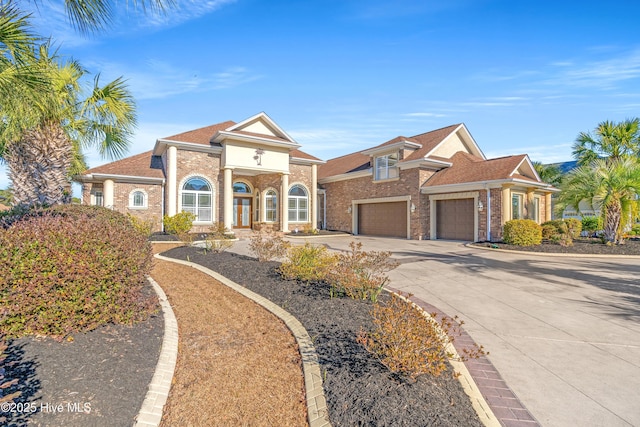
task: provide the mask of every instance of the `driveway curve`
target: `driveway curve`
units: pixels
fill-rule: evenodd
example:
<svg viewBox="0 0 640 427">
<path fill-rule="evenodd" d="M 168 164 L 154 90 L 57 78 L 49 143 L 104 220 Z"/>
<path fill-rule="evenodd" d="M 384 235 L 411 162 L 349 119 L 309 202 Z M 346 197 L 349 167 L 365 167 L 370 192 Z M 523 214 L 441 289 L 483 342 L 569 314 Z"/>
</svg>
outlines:
<svg viewBox="0 0 640 427">
<path fill-rule="evenodd" d="M 345 238 L 330 238 L 314 240 L 336 250 L 347 249 L 350 240 L 362 241 L 364 250 L 390 250 L 401 265 L 390 273 L 393 287 L 430 303 L 449 315 L 459 315 L 465 322 L 465 329 L 477 343 L 484 345 L 490 353 L 488 357 L 511 388 L 535 418 L 544 426 L 640 426 L 640 408 L 637 401 L 637 393 L 640 388 L 640 258 L 600 258 L 548 256 L 492 251 L 465 246 L 459 242 L 437 241 L 415 241 L 357 236 Z"/>
</svg>

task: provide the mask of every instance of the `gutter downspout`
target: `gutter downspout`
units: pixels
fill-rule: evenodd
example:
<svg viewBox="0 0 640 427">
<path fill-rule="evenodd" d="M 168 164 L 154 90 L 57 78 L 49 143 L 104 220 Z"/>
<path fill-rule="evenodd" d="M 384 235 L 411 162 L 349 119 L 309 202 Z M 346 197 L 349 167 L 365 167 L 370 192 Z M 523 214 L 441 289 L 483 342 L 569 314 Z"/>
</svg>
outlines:
<svg viewBox="0 0 640 427">
<path fill-rule="evenodd" d="M 491 238 L 491 203 L 490 188 L 487 187 L 486 192 L 487 190 L 487 213 L 486 211 L 487 218 L 486 222 L 487 226 L 487 239 L 490 243 L 492 241 Z"/>
<path fill-rule="evenodd" d="M 161 216 L 160 220 L 161 224 L 161 231 L 163 232 L 165 231 L 164 226 L 164 220 L 163 222 L 165 211 L 165 202 L 166 204 L 165 195 L 165 186 L 166 180 L 163 180 L 162 186 L 161 189 Z"/>
</svg>

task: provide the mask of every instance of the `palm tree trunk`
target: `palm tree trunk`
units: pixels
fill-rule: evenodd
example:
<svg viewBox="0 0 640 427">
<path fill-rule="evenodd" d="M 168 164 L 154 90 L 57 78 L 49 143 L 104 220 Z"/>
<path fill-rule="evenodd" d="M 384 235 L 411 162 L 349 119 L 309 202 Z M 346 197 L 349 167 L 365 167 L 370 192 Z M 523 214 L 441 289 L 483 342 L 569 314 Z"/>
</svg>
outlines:
<svg viewBox="0 0 640 427">
<path fill-rule="evenodd" d="M 610 243 L 619 243 L 619 230 L 621 218 L 622 211 L 621 204 L 619 200 L 614 200 L 604 207 L 605 211 L 604 225 L 604 229 L 605 239 Z"/>
<path fill-rule="evenodd" d="M 9 176 L 13 186 L 13 199 L 14 205 L 51 205 L 70 202 L 71 195 L 68 174 L 72 159 L 72 145 L 59 123 L 51 122 L 42 124 L 42 125 L 25 133 L 21 140 L 10 144 L 6 149 L 5 160 L 8 166 Z"/>
</svg>

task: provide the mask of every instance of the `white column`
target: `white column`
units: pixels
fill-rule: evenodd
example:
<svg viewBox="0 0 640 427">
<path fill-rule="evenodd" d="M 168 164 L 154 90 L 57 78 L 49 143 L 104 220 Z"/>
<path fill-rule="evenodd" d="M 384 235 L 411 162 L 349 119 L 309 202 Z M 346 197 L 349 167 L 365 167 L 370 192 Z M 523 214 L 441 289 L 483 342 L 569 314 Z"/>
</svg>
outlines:
<svg viewBox="0 0 640 427">
<path fill-rule="evenodd" d="M 280 221 L 281 231 L 288 232 L 288 189 L 289 185 L 288 174 L 284 173 L 282 175 L 282 183 L 281 198 L 280 196 L 281 202 L 281 212 Z"/>
<path fill-rule="evenodd" d="M 223 197 L 223 220 L 225 228 L 231 230 L 233 226 L 233 185 L 232 168 L 224 168 Z"/>
<path fill-rule="evenodd" d="M 511 209 L 511 194 L 510 185 L 503 185 L 502 192 L 502 207 L 501 224 L 504 225 L 507 221 L 511 220 L 511 214 L 512 216 Z"/>
<path fill-rule="evenodd" d="M 110 179 L 106 179 L 103 184 L 103 192 L 104 206 L 110 209 L 114 209 L 114 181 Z"/>
<path fill-rule="evenodd" d="M 169 146 L 167 152 L 167 186 L 166 190 L 167 198 L 167 216 L 174 216 L 177 212 L 177 148 L 173 146 Z"/>
<path fill-rule="evenodd" d="M 311 219 L 312 229 L 316 229 L 318 221 L 318 203 L 317 180 L 317 165 L 313 164 L 311 168 Z"/>
</svg>

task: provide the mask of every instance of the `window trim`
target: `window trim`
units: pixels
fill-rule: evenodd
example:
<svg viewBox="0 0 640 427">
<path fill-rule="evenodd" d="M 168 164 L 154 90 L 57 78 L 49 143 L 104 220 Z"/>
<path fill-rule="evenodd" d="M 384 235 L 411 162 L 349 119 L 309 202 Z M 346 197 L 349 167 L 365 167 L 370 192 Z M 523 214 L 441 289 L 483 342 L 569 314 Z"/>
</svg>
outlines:
<svg viewBox="0 0 640 427">
<path fill-rule="evenodd" d="M 96 206 L 104 206 L 104 194 L 103 190 L 93 190 L 91 194 L 91 205 Z M 98 200 L 102 201 L 100 202 L 102 203 L 98 204 Z"/>
<path fill-rule="evenodd" d="M 287 197 L 287 215 L 289 223 L 306 223 L 310 222 L 310 208 L 309 191 L 306 186 L 301 183 L 295 183 L 288 188 Z M 304 192 L 306 196 L 292 196 L 291 191 L 297 187 L 301 188 Z M 300 207 L 300 203 L 301 199 L 306 201 L 306 208 L 302 209 Z M 292 211 L 290 204 L 292 200 L 295 201 L 295 206 Z M 295 219 L 291 219 L 291 213 L 295 211 Z M 305 212 L 305 219 L 301 219 L 301 212 Z"/>
<path fill-rule="evenodd" d="M 399 151 L 386 154 L 374 157 L 373 167 L 373 171 L 374 181 L 382 181 L 396 179 L 399 177 L 399 171 L 398 167 L 399 157 Z M 390 166 L 390 160 L 393 160 L 393 162 Z M 385 174 L 381 174 L 382 171 Z"/>
<path fill-rule="evenodd" d="M 268 188 L 263 192 L 264 196 L 264 221 L 268 223 L 274 223 L 278 221 L 278 192 L 273 188 Z M 268 198 L 270 192 L 273 192 L 273 197 L 276 198 L 272 209 L 268 208 L 267 203 Z M 273 219 L 269 220 L 269 212 L 273 211 Z"/>
<path fill-rule="evenodd" d="M 193 223 L 194 225 L 211 224 L 216 221 L 215 197 L 215 188 L 213 185 L 211 180 L 200 174 L 194 174 L 184 177 L 179 186 L 178 203 L 178 212 L 182 212 L 185 211 L 183 204 L 183 198 L 185 193 L 194 193 L 196 196 L 195 204 L 196 213 L 199 209 L 199 194 L 209 194 L 211 203 L 209 207 L 211 212 L 210 216 L 211 220 L 199 220 L 196 216 L 196 219 Z M 183 190 L 187 183 L 194 179 L 200 179 L 207 183 L 211 191 Z"/>
<path fill-rule="evenodd" d="M 148 195 L 146 191 L 142 189 L 136 188 L 129 193 L 129 200 L 128 209 L 134 209 L 139 210 L 148 209 Z M 135 195 L 138 193 L 142 195 L 142 205 L 135 205 Z"/>
<path fill-rule="evenodd" d="M 525 195 L 521 193 L 512 192 L 511 195 L 511 218 L 512 220 L 517 219 L 524 219 L 524 206 L 523 204 L 525 199 Z M 518 213 L 517 211 L 518 216 L 516 217 L 516 213 L 514 210 L 514 199 L 517 198 L 518 200 Z"/>
</svg>

